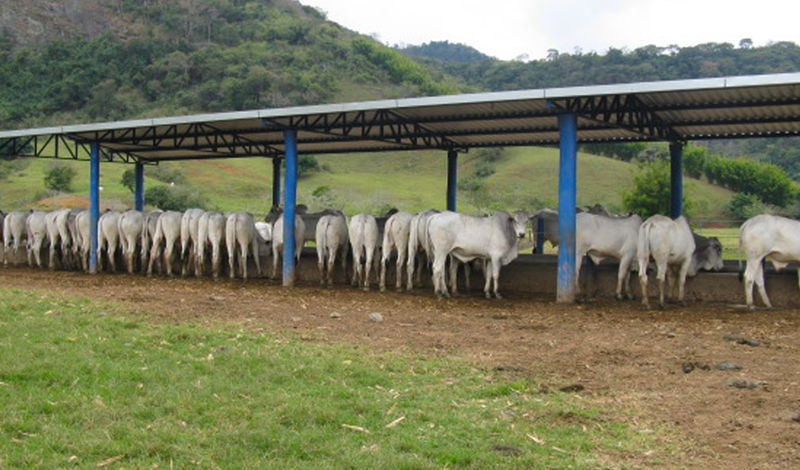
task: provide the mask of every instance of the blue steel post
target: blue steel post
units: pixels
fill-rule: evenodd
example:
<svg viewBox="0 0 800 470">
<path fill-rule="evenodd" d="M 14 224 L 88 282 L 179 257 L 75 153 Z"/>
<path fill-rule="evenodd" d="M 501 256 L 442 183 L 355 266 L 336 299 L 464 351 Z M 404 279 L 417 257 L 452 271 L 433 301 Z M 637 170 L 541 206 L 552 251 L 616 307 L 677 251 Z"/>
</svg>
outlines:
<svg viewBox="0 0 800 470">
<path fill-rule="evenodd" d="M 296 198 L 298 175 L 297 136 L 296 130 L 284 130 L 285 147 L 286 169 L 285 173 L 284 214 L 283 279 L 283 285 L 289 287 L 294 286 L 296 266 L 295 263 L 295 233 L 294 229 L 296 210 Z"/>
<path fill-rule="evenodd" d="M 100 148 L 98 143 L 91 143 L 90 175 L 90 235 L 89 270 L 90 274 L 97 274 L 97 268 L 98 226 L 99 214 L 99 183 L 100 173 L 99 169 L 100 159 Z"/>
<path fill-rule="evenodd" d="M 670 216 L 675 220 L 683 214 L 683 143 L 679 142 L 673 142 L 669 145 L 671 161 L 671 187 Z"/>
<path fill-rule="evenodd" d="M 138 161 L 135 165 L 135 210 L 142 212 L 144 211 L 145 202 L 144 189 L 144 164 Z"/>
<path fill-rule="evenodd" d="M 448 150 L 447 173 L 447 211 L 457 211 L 457 173 L 458 153 L 454 150 Z"/>
<path fill-rule="evenodd" d="M 272 158 L 273 170 L 273 174 L 272 197 L 272 207 L 280 206 L 281 202 L 281 172 L 282 158 Z"/>
<path fill-rule="evenodd" d="M 576 275 L 576 226 L 577 158 L 577 117 L 573 114 L 563 114 L 558 117 L 560 148 L 559 192 L 558 205 L 559 209 L 558 224 L 560 243 L 558 253 L 557 302 L 562 303 L 571 303 L 575 301 L 577 292 Z"/>
</svg>

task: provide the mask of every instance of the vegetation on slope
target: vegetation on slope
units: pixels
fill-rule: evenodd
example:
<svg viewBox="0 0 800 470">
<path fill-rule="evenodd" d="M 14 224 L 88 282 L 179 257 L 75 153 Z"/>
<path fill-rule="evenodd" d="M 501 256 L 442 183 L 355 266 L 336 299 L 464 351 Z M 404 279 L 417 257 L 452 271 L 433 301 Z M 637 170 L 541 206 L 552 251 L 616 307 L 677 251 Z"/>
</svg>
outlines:
<svg viewBox="0 0 800 470">
<path fill-rule="evenodd" d="M 384 97 L 454 93 L 463 88 L 457 82 L 416 63 L 402 54 L 327 21 L 321 13 L 290 1 L 251 0 L 247 1 L 211 0 L 183 2 L 143 2 L 131 0 L 106 0 L 115 6 L 119 20 L 141 25 L 140 33 L 130 38 L 120 38 L 111 31 L 99 38 L 56 41 L 37 48 L 18 47 L 7 33 L 0 42 L 0 120 L 5 128 L 52 123 L 111 120 L 142 116 L 169 115 L 181 113 L 237 110 L 311 104 L 336 101 L 340 89 L 348 90 L 351 84 L 378 85 L 385 90 Z"/>
</svg>

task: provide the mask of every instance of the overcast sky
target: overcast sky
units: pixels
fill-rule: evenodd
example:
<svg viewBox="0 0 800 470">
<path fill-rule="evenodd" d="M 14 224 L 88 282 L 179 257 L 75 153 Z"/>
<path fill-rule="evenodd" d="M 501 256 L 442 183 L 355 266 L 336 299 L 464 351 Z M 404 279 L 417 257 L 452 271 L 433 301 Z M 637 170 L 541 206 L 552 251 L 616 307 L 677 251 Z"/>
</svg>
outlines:
<svg viewBox="0 0 800 470">
<path fill-rule="evenodd" d="M 738 46 L 740 39 L 751 38 L 756 46 L 766 45 L 769 41 L 790 41 L 800 44 L 800 0 L 477 0 L 299 0 L 304 4 L 315 6 L 325 11 L 330 19 L 350 29 L 366 34 L 375 34 L 384 44 L 421 44 L 426 42 L 446 40 L 469 45 L 489 55 L 506 60 L 526 54 L 532 59 L 545 58 L 549 49 L 572 53 L 577 46 L 584 52 L 605 53 L 609 47 L 634 49 L 644 45 L 667 45 L 689 46 L 709 42 L 728 42 Z"/>
</svg>

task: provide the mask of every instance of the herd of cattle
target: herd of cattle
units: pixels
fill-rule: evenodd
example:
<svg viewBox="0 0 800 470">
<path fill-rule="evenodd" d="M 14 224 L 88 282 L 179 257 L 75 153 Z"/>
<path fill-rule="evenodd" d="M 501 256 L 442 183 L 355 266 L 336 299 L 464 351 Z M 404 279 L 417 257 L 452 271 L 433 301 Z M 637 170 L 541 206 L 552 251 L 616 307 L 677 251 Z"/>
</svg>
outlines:
<svg viewBox="0 0 800 470">
<path fill-rule="evenodd" d="M 297 262 L 305 242 L 315 242 L 321 283 L 333 284 L 334 265 L 338 259 L 347 277 L 348 252 L 352 253 L 352 283 L 369 290 L 372 269 L 380 270 L 378 283 L 382 291 L 386 286 L 386 266 L 394 254 L 396 261 L 396 288 L 401 291 L 405 280 L 408 291 L 421 284 L 421 270 L 430 267 L 435 294 L 441 298 L 457 293 L 458 266 L 464 265 L 468 290 L 471 267 L 484 271 L 486 297 L 499 297 L 499 269 L 519 256 L 519 241 L 528 234 L 528 222 L 556 247 L 559 243 L 556 212 L 544 209 L 532 214 L 520 211 L 513 214 L 500 212 L 484 217 L 428 210 L 415 214 L 395 210 L 381 217 L 361 213 L 348 219 L 341 211 L 332 209 L 312 214 L 299 205 L 295 228 Z M 248 259 L 252 260 L 258 275 L 263 275 L 261 258 L 273 255 L 272 278 L 276 277 L 283 248 L 283 215 L 277 207 L 264 222 L 256 221 L 250 213 L 236 212 L 226 214 L 198 209 L 184 211 L 106 211 L 98 221 L 97 269 L 116 271 L 117 256 L 123 257 L 128 273 L 139 271 L 151 275 L 155 269 L 172 277 L 175 260 L 180 260 L 181 274 L 201 276 L 209 269 L 215 279 L 221 275 L 223 258 L 227 257 L 229 276 L 248 278 Z M 638 215 L 616 216 L 599 209 L 576 215 L 576 276 L 585 255 L 596 263 L 608 258 L 619 260 L 616 294 L 618 299 L 633 298 L 629 278 L 635 269 L 639 274 L 643 305 L 649 308 L 647 267 L 654 261 L 661 307 L 665 300 L 665 285 L 677 287 L 677 299 L 683 303 L 685 279 L 701 270 L 722 269 L 722 246 L 717 238 L 706 238 L 693 233 L 685 217 L 674 220 L 657 214 L 644 221 Z M 25 249 L 29 266 L 89 270 L 90 218 L 87 210 L 62 209 L 51 212 L 1 212 L 4 266 L 19 259 L 21 249 Z M 800 222 L 772 215 L 761 215 L 748 220 L 740 229 L 740 247 L 748 258 L 744 275 L 747 306 L 753 307 L 752 285 L 757 285 L 765 306 L 772 307 L 764 287 L 763 259 L 770 258 L 777 270 L 800 258 Z"/>
</svg>

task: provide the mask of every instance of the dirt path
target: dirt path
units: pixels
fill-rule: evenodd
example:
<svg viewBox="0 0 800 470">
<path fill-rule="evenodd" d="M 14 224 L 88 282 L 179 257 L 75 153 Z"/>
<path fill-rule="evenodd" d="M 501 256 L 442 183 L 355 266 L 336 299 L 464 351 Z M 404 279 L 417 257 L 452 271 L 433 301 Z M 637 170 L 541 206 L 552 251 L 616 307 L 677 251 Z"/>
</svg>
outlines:
<svg viewBox="0 0 800 470">
<path fill-rule="evenodd" d="M 53 273 L 23 269 L 0 269 L 2 286 L 112 300 L 123 303 L 136 313 L 167 320 L 225 318 L 269 329 L 293 329 L 319 341 L 347 341 L 371 347 L 467 357 L 487 365 L 536 378 L 552 388 L 578 384 L 586 388 L 579 395 L 603 407 L 632 411 L 629 419 L 644 433 L 653 428 L 667 440 L 685 437 L 691 441 L 686 457 L 641 454 L 629 458 L 636 467 L 742 469 L 800 469 L 800 423 L 794 420 L 800 412 L 800 322 L 797 311 L 786 310 L 751 314 L 725 304 L 695 303 L 683 308 L 675 306 L 664 312 L 640 312 L 638 303 L 599 301 L 576 306 L 557 305 L 548 298 L 513 298 L 494 302 L 473 296 L 440 303 L 426 290 L 416 294 L 366 293 L 342 287 L 329 290 L 306 286 L 288 290 L 263 280 L 248 283 L 223 281 L 150 279 L 120 275 L 89 276 L 65 272 Z M 737 380 L 757 383 L 755 389 L 739 389 L 728 385 Z M 716 365 L 725 362 L 739 364 L 742 370 L 716 370 Z M 757 341 L 757 347 L 725 339 L 726 335 Z M 384 321 L 369 321 L 371 313 L 380 313 Z"/>
</svg>

